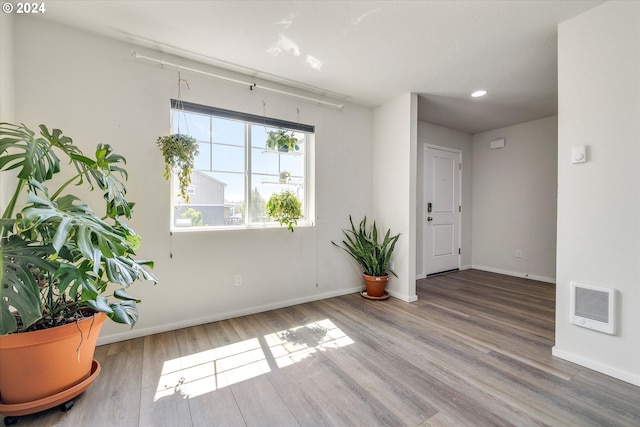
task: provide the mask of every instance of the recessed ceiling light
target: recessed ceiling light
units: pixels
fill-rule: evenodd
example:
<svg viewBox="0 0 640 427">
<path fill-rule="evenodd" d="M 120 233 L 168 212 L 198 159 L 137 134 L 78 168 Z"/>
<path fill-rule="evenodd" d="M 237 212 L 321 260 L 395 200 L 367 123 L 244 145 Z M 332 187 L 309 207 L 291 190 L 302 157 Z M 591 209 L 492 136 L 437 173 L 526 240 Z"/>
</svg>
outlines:
<svg viewBox="0 0 640 427">
<path fill-rule="evenodd" d="M 481 97 L 487 94 L 488 92 L 485 90 L 480 90 L 473 92 L 471 95 L 471 97 Z"/>
</svg>

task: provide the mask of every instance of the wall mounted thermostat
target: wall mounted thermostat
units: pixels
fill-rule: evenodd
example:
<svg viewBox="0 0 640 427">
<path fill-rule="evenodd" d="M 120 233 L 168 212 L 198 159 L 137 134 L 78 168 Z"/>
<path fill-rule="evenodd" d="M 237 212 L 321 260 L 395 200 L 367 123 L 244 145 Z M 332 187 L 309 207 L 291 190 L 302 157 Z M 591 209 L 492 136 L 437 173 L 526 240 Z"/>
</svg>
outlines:
<svg viewBox="0 0 640 427">
<path fill-rule="evenodd" d="M 499 138 L 491 141 L 490 142 L 490 149 L 495 149 L 504 148 L 505 146 L 505 138 Z"/>
<path fill-rule="evenodd" d="M 584 146 L 575 146 L 573 147 L 572 148 L 572 163 L 574 164 L 581 163 L 585 163 L 586 161 L 586 147 Z"/>
</svg>

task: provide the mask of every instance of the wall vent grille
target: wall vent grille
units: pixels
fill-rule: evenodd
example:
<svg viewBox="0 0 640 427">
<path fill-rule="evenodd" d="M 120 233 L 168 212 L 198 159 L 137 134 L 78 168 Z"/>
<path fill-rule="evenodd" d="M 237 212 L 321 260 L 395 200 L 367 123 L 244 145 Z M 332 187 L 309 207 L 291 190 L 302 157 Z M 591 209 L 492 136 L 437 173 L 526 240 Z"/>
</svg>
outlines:
<svg viewBox="0 0 640 427">
<path fill-rule="evenodd" d="M 570 322 L 579 326 L 610 334 L 615 334 L 615 307 L 616 291 L 613 289 L 594 286 L 571 282 L 571 305 Z"/>
</svg>

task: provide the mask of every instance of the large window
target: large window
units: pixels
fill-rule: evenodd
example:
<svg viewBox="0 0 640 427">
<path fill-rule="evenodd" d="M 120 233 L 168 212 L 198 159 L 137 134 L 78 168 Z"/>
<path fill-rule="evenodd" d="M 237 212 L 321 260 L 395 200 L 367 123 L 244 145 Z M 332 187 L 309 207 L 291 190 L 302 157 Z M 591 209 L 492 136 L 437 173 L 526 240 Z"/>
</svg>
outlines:
<svg viewBox="0 0 640 427">
<path fill-rule="evenodd" d="M 302 204 L 303 217 L 298 221 L 298 225 L 311 224 L 313 204 L 312 173 L 313 126 L 306 125 L 194 104 L 172 100 L 172 132 L 190 135 L 198 141 L 199 149 L 188 190 L 189 202 L 179 196 L 177 178 L 173 177 L 172 192 L 172 224 L 174 230 L 205 228 L 238 228 L 280 226 L 265 214 L 266 203 L 273 194 L 288 191 L 294 194 Z M 293 136 L 297 141 L 290 151 L 267 147 L 268 133 L 282 131 L 288 136 Z"/>
</svg>

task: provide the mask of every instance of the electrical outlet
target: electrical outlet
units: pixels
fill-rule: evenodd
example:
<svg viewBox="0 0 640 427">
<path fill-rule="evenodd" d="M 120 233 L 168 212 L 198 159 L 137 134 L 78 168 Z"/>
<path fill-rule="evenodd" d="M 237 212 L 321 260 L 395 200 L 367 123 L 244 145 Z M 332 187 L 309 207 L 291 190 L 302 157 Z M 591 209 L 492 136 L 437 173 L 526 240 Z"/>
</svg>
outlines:
<svg viewBox="0 0 640 427">
<path fill-rule="evenodd" d="M 516 249 L 516 258 L 522 258 L 522 251 L 520 249 Z"/>
<path fill-rule="evenodd" d="M 235 278 L 235 286 L 242 286 L 242 276 L 240 275 L 236 275 Z"/>
</svg>

